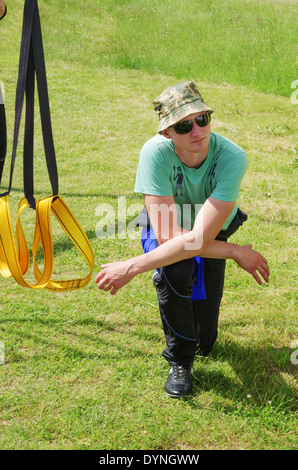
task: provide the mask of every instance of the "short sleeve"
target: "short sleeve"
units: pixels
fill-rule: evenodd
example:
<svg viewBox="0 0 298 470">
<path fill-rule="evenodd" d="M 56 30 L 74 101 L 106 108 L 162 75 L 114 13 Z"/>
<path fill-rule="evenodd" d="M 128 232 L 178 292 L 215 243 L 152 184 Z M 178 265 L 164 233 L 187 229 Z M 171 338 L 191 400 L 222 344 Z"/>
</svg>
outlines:
<svg viewBox="0 0 298 470">
<path fill-rule="evenodd" d="M 137 171 L 135 187 L 135 192 L 144 194 L 164 196 L 168 196 L 173 194 L 172 186 L 169 175 L 169 171 L 166 159 L 166 152 L 167 154 L 166 146 L 158 142 L 158 140 L 153 138 L 146 142 L 142 148 L 140 154 L 139 164 Z"/>
<path fill-rule="evenodd" d="M 211 195 L 214 198 L 226 201 L 235 201 L 238 199 L 240 192 L 240 188 L 242 180 L 247 170 L 248 166 L 248 160 L 244 151 L 240 153 L 234 154 L 220 162 L 216 172 L 217 174 L 217 183 Z"/>
</svg>

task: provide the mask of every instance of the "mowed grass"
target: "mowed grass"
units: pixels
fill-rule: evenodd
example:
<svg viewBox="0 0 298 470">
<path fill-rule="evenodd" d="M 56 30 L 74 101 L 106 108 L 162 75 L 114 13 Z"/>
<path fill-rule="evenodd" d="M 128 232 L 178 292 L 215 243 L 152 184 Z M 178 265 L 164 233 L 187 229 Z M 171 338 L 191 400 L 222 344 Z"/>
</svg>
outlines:
<svg viewBox="0 0 298 470">
<path fill-rule="evenodd" d="M 222 62 L 203 75 L 199 69 L 190 68 L 193 43 L 186 42 L 186 30 L 176 29 L 176 24 L 194 24 L 193 6 L 187 12 L 180 2 L 86 2 L 84 11 L 69 1 L 40 1 L 53 127 L 59 172 L 60 192 L 88 234 L 96 256 L 94 277 L 104 262 L 122 259 L 141 253 L 141 244 L 131 236 L 97 239 L 95 231 L 102 219 L 99 208 L 110 207 L 116 227 L 120 221 L 119 196 L 125 201 L 128 221 L 132 220 L 142 205 L 142 196 L 134 194 L 134 181 L 141 145 L 156 132 L 157 124 L 151 102 L 164 88 L 181 80 L 192 79 L 197 83 L 207 103 L 214 107 L 212 129 L 233 140 L 246 150 L 250 166 L 243 182 L 239 205 L 249 216 L 248 222 L 230 240 L 242 244 L 250 243 L 267 257 L 271 270 L 270 284 L 260 287 L 233 262 L 228 262 L 218 339 L 210 356 L 194 362 L 194 394 L 189 400 L 170 400 L 163 389 L 169 368 L 161 356 L 164 342 L 151 272 L 140 275 L 114 297 L 98 291 L 94 281 L 81 291 L 55 294 L 21 288 L 12 280 L 0 278 L 0 339 L 5 345 L 5 361 L 0 366 L 0 449 L 185 449 L 297 449 L 297 363 L 294 344 L 297 339 L 296 197 L 297 165 L 297 106 L 291 102 L 291 82 L 296 79 L 290 61 L 285 60 L 283 70 L 272 66 L 266 80 L 269 88 L 254 80 L 253 68 L 247 68 L 246 79 L 237 77 L 238 62 L 229 76 Z M 17 0 L 0 27 L 1 43 L 0 80 L 5 84 L 8 125 L 9 149 L 1 190 L 7 187 L 13 128 L 13 111 L 21 27 L 22 2 Z M 240 19 L 228 27 L 231 35 L 248 16 L 260 18 L 260 8 L 273 41 L 286 41 L 288 54 L 293 54 L 294 2 L 228 2 L 226 15 Z M 88 267 L 54 221 L 55 275 L 71 278 L 88 272 Z M 38 114 L 36 120 L 35 159 L 36 198 L 51 193 L 45 165 Z M 220 2 L 200 2 L 208 31 L 219 30 L 225 25 Z M 13 219 L 22 193 L 22 145 L 20 141 L 11 197 Z M 138 44 L 141 52 L 147 43 L 153 63 L 130 64 L 128 50 L 136 58 Z M 153 39 L 160 36 L 163 16 L 177 34 L 167 37 L 168 45 Z M 28 240 L 32 239 L 35 214 L 29 210 L 23 217 Z M 142 34 L 132 25 L 138 10 L 139 19 L 143 10 Z M 215 55 L 225 44 L 223 34 L 211 48 Z M 127 47 L 122 56 L 114 43 L 114 39 Z M 213 57 L 209 49 L 204 49 L 202 63 Z M 283 84 L 283 92 L 273 87 L 279 76 Z M 180 57 L 180 67 L 170 68 L 175 56 Z M 237 52 L 236 33 L 230 50 Z M 255 45 L 255 55 L 263 52 L 260 43 Z M 203 33 L 200 40 L 210 37 Z"/>
</svg>

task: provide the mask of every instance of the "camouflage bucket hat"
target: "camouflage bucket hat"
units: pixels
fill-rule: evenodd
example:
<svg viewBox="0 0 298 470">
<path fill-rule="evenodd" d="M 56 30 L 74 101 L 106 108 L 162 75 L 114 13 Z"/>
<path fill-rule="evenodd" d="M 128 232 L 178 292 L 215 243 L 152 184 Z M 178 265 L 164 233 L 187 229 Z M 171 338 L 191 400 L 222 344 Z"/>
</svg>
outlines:
<svg viewBox="0 0 298 470">
<path fill-rule="evenodd" d="M 155 110 L 159 116 L 159 127 L 158 131 L 160 132 L 173 125 L 190 114 L 206 111 L 213 112 L 211 108 L 206 105 L 195 84 L 191 81 L 176 85 L 170 87 L 163 92 L 154 100 L 153 105 Z"/>
</svg>

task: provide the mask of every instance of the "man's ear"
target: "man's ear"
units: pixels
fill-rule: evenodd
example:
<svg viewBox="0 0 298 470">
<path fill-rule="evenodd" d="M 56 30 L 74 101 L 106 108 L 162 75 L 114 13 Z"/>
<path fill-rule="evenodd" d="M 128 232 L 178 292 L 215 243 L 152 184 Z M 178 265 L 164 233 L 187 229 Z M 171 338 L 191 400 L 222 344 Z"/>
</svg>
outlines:
<svg viewBox="0 0 298 470">
<path fill-rule="evenodd" d="M 165 138 L 170 139 L 171 139 L 171 136 L 168 130 L 169 129 L 164 129 L 166 130 L 161 131 L 161 133 Z"/>
</svg>

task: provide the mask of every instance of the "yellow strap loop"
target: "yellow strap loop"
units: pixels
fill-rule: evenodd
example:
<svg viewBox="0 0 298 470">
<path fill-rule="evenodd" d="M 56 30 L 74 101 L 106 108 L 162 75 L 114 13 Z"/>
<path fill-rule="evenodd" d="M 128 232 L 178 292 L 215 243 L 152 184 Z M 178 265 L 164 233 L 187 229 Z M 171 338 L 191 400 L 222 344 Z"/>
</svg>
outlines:
<svg viewBox="0 0 298 470">
<path fill-rule="evenodd" d="M 56 196 L 51 203 L 51 209 L 56 218 L 71 240 L 81 253 L 89 265 L 90 272 L 85 278 L 81 278 L 66 280 L 50 280 L 45 287 L 47 290 L 56 291 L 63 291 L 76 290 L 82 288 L 88 284 L 91 278 L 94 262 L 94 253 L 87 237 L 76 218 L 67 205 L 60 196 Z M 40 205 L 44 200 L 39 201 L 36 211 L 39 213 L 40 220 L 44 220 L 44 207 Z M 39 246 L 41 235 L 41 231 L 38 227 L 35 233 L 35 243 Z M 40 279 L 41 273 L 34 259 L 34 271 L 36 279 Z M 45 265 L 47 261 L 45 255 Z"/>
<path fill-rule="evenodd" d="M 11 222 L 11 218 L 9 204 L 9 198 L 8 195 L 0 198 L 0 218 L 1 222 L 0 231 L 0 243 L 1 247 L 0 254 L 0 269 L 2 274 L 6 277 L 13 277 L 17 283 L 24 287 L 39 289 L 44 288 L 47 284 L 52 274 L 53 260 L 52 255 L 48 256 L 48 263 L 44 265 L 44 270 L 42 274 L 34 285 L 28 284 L 23 275 L 28 268 L 29 253 L 27 245 L 20 220 L 20 215 L 23 209 L 29 205 L 24 200 L 24 198 L 20 201 L 16 225 L 18 248 L 16 247 L 14 235 Z M 47 238 L 47 242 L 43 247 L 48 254 L 52 253 L 52 244 L 51 229 L 50 225 L 45 225 L 50 223 L 50 218 L 44 220 L 43 230 Z"/>
<path fill-rule="evenodd" d="M 30 261 L 28 247 L 21 223 L 20 216 L 23 210 L 29 206 L 26 198 L 22 199 L 19 204 L 16 227 L 17 246 L 16 247 L 11 221 L 8 195 L 0 198 L 0 271 L 4 277 L 13 277 L 17 283 L 24 287 L 35 289 L 40 289 L 45 288 L 52 291 L 60 291 L 75 290 L 86 286 L 90 281 L 94 264 L 94 254 L 88 238 L 73 214 L 61 197 L 57 196 L 52 196 L 36 201 L 36 221 L 32 249 L 34 274 L 37 281 L 35 284 L 31 285 L 25 280 L 24 275 L 28 270 Z M 51 226 L 51 211 L 55 216 L 69 237 L 79 250 L 89 265 L 89 273 L 84 279 L 58 280 L 51 280 L 53 268 L 53 248 Z M 36 264 L 36 255 L 40 244 L 41 244 L 44 256 L 44 266 L 42 273 Z"/>
</svg>

